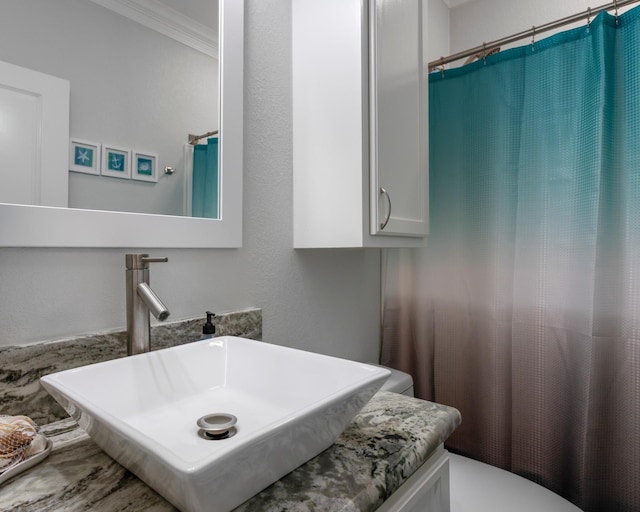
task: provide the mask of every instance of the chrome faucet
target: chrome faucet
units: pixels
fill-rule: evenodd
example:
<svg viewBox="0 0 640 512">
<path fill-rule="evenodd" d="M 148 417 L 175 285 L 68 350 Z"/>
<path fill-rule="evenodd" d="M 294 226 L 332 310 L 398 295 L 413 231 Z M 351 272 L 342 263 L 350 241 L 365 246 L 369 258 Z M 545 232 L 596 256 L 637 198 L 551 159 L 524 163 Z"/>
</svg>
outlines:
<svg viewBox="0 0 640 512">
<path fill-rule="evenodd" d="M 126 304 L 127 326 L 127 348 L 128 356 L 150 351 L 150 320 L 149 313 L 153 314 L 158 320 L 163 321 L 171 314 L 149 285 L 149 263 L 160 262 L 167 262 L 169 258 L 151 258 L 146 254 L 139 254 L 126 254 L 125 260 L 126 264 Z"/>
</svg>

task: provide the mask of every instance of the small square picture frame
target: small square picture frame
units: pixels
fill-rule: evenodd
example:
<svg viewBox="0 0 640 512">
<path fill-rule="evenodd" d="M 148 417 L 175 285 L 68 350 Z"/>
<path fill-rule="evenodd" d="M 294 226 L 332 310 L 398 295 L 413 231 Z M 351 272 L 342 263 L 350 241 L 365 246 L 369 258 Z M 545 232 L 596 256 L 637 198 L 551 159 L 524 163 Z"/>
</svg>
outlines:
<svg viewBox="0 0 640 512">
<path fill-rule="evenodd" d="M 101 163 L 101 144 L 77 138 L 71 138 L 69 149 L 69 171 L 93 175 L 100 175 Z"/>
<path fill-rule="evenodd" d="M 156 153 L 144 151 L 134 151 L 132 158 L 132 179 L 140 181 L 151 182 L 157 183 L 158 179 L 158 156 Z"/>
<path fill-rule="evenodd" d="M 128 149 L 106 144 L 103 144 L 101 149 L 102 155 L 102 159 L 101 174 L 104 176 L 126 179 L 131 179 L 131 151 Z"/>
</svg>

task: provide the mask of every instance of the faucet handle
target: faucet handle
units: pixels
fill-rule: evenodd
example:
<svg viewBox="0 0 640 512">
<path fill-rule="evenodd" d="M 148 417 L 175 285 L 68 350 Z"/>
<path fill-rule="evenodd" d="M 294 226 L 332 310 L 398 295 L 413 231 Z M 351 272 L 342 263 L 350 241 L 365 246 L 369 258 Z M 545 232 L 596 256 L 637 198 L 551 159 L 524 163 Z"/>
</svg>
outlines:
<svg viewBox="0 0 640 512">
<path fill-rule="evenodd" d="M 143 263 L 151 263 L 164 262 L 168 262 L 168 257 L 147 257 L 143 256 L 141 259 L 142 264 Z"/>
<path fill-rule="evenodd" d="M 150 258 L 148 254 L 135 253 L 131 254 L 126 254 L 125 256 L 126 270 L 134 270 L 147 269 L 149 263 L 162 262 L 167 262 L 169 258 L 163 257 L 151 257 Z"/>
</svg>

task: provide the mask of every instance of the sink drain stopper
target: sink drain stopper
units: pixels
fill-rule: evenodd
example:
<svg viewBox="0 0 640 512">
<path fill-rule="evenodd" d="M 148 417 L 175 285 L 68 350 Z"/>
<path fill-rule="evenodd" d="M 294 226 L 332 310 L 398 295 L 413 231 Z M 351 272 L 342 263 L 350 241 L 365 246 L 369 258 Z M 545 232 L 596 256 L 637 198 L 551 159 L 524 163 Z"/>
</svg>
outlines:
<svg viewBox="0 0 640 512">
<path fill-rule="evenodd" d="M 237 419 L 234 415 L 226 413 L 214 413 L 203 416 L 197 420 L 197 425 L 201 430 L 205 437 L 209 439 L 216 440 L 225 439 L 230 436 L 231 431 L 237 422 Z"/>
</svg>

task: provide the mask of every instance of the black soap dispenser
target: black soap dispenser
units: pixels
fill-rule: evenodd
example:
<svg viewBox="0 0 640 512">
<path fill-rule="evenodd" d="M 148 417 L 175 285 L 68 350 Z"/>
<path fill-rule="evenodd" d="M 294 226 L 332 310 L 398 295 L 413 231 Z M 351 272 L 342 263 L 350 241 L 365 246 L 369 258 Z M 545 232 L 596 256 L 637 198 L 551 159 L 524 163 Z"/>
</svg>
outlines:
<svg viewBox="0 0 640 512">
<path fill-rule="evenodd" d="M 215 333 L 215 326 L 212 322 L 212 318 L 216 315 L 208 310 L 206 313 L 207 318 L 205 323 L 202 328 L 203 339 L 212 338 Z"/>
</svg>

